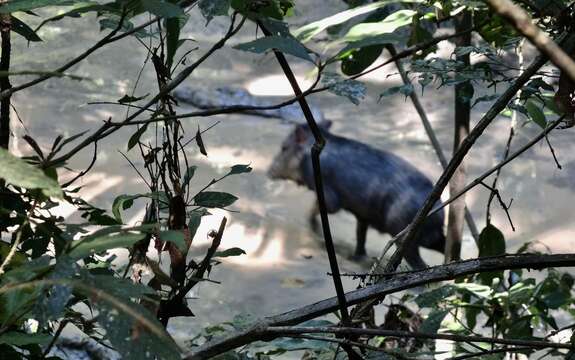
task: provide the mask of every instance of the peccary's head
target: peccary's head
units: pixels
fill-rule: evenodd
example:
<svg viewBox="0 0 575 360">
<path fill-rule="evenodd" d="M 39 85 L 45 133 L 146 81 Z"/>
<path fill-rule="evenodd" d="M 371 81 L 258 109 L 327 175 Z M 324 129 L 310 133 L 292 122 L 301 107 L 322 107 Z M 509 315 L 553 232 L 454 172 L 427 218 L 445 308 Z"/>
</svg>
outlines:
<svg viewBox="0 0 575 360">
<path fill-rule="evenodd" d="M 268 171 L 268 176 L 272 179 L 285 179 L 294 181 L 299 184 L 304 184 L 301 167 L 301 163 L 305 155 L 309 153 L 311 147 L 314 142 L 314 138 L 308 125 L 297 125 L 294 129 L 283 142 L 280 152 L 275 156 Z M 323 131 L 327 132 L 331 125 L 331 121 L 325 120 L 318 124 Z"/>
</svg>

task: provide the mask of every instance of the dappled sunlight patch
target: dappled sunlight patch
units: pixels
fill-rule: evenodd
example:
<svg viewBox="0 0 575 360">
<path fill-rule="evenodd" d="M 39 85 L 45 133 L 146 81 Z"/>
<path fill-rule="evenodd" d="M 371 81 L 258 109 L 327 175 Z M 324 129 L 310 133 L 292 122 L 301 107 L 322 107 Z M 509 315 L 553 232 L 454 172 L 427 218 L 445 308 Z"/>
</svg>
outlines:
<svg viewBox="0 0 575 360">
<path fill-rule="evenodd" d="M 575 246 L 575 229 L 572 227 L 564 227 L 560 228 L 552 229 L 537 237 L 537 242 L 533 242 L 532 249 L 539 251 L 546 253 L 548 252 L 555 253 L 571 253 Z"/>
<path fill-rule="evenodd" d="M 221 251 L 232 248 L 240 248 L 247 253 L 243 255 L 225 258 L 225 262 L 237 264 L 244 266 L 265 266 L 273 264 L 279 264 L 285 262 L 284 253 L 285 237 L 282 233 L 275 231 L 272 234 L 264 228 L 253 229 L 240 222 L 231 222 L 230 220 L 229 225 L 225 230 L 219 250 Z M 231 218 L 230 214 L 226 213 L 221 210 L 210 210 L 215 215 L 202 217 L 202 222 L 195 236 L 192 247 L 211 245 L 211 239 L 206 235 L 213 229 L 217 229 L 223 216 Z"/>
<path fill-rule="evenodd" d="M 261 96 L 293 96 L 293 90 L 284 74 L 275 74 L 254 79 L 246 83 L 245 87 L 252 95 Z M 304 90 L 308 88 L 313 84 L 313 80 L 299 76 L 296 76 L 297 81 L 301 89 Z"/>
<path fill-rule="evenodd" d="M 113 118 L 116 114 L 116 113 L 103 109 L 98 109 L 91 113 L 87 113 L 82 115 L 82 119 L 86 122 L 97 122 L 101 124 L 106 120 L 110 118 Z"/>
</svg>

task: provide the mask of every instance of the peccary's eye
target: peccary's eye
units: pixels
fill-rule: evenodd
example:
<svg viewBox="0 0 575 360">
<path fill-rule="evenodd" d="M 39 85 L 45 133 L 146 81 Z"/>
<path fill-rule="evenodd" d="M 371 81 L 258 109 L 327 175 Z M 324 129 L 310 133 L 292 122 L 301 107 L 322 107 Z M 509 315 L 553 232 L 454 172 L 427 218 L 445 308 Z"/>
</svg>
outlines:
<svg viewBox="0 0 575 360">
<path fill-rule="evenodd" d="M 288 147 L 289 146 L 284 146 L 286 145 L 282 146 L 281 151 L 283 152 L 287 151 Z"/>
</svg>

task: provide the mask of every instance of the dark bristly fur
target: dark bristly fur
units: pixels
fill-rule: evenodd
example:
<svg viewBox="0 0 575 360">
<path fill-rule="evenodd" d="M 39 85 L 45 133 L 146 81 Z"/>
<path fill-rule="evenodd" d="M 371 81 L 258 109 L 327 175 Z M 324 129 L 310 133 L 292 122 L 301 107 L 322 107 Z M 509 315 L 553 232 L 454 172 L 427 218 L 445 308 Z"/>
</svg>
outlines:
<svg viewBox="0 0 575 360">
<path fill-rule="evenodd" d="M 329 133 L 330 122 L 322 122 L 321 125 L 327 144 L 320 156 L 327 210 L 331 213 L 344 209 L 354 214 L 358 220 L 355 258 L 366 256 L 365 243 L 366 229 L 370 226 L 381 232 L 395 236 L 409 224 L 433 187 L 431 181 L 413 166 L 403 159 L 389 152 L 375 149 L 365 144 Z M 306 125 L 298 125 L 282 144 L 282 150 L 274 159 L 268 173 L 272 179 L 289 179 L 314 190 L 313 169 L 309 150 L 313 142 L 310 130 Z M 404 257 L 410 266 L 417 269 L 427 266 L 420 256 L 418 247 L 422 246 L 443 253 L 445 242 L 443 230 L 444 216 L 443 212 L 438 212 L 427 219 L 419 235 L 413 243 L 406 245 Z M 312 214 L 312 225 L 315 221 L 316 209 Z"/>
</svg>

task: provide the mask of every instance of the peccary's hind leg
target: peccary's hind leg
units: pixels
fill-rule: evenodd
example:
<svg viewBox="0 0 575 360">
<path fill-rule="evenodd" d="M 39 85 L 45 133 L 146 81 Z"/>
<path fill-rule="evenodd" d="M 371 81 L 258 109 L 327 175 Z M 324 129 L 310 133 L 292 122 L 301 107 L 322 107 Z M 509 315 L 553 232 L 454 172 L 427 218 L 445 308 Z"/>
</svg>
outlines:
<svg viewBox="0 0 575 360">
<path fill-rule="evenodd" d="M 361 221 L 363 220 L 357 219 L 356 238 L 356 245 L 355 252 L 352 258 L 354 260 L 363 260 L 366 256 L 366 250 L 365 246 L 366 242 L 366 237 L 368 226 L 367 222 Z"/>
<path fill-rule="evenodd" d="M 419 247 L 417 241 L 413 241 L 413 244 L 406 244 L 404 254 L 404 258 L 409 265 L 413 270 L 418 270 L 423 269 L 428 267 L 426 263 L 422 259 L 419 252 Z"/>
<path fill-rule="evenodd" d="M 311 209 L 310 209 L 308 217 L 308 221 L 311 228 L 314 232 L 319 233 L 321 232 L 321 230 L 317 217 L 319 214 L 319 206 L 317 202 L 318 201 L 316 201 Z"/>
</svg>

